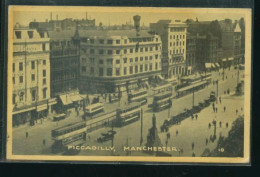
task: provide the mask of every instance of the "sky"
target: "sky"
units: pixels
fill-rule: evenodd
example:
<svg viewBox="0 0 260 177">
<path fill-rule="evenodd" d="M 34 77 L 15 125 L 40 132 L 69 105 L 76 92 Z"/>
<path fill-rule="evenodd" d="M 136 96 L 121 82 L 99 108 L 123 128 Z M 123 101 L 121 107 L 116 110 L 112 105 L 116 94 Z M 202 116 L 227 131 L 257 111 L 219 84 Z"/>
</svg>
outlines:
<svg viewBox="0 0 260 177">
<path fill-rule="evenodd" d="M 96 19 L 96 25 L 98 25 L 101 21 L 103 25 L 119 25 L 124 24 L 127 22 L 133 24 L 133 15 L 141 15 L 141 25 L 149 26 L 149 23 L 157 22 L 158 20 L 165 19 L 178 20 L 185 21 L 188 17 L 196 21 L 196 16 L 199 21 L 203 21 L 222 20 L 228 18 L 232 20 L 238 20 L 245 15 L 242 10 L 240 14 L 238 10 L 232 10 L 232 12 L 225 10 L 220 13 L 218 11 L 209 9 L 199 10 L 181 10 L 179 7 L 177 10 L 172 8 L 123 8 L 98 8 L 100 7 L 92 8 L 76 8 L 70 9 L 57 7 L 55 8 L 44 8 L 46 9 L 40 8 L 37 11 L 37 8 L 31 8 L 15 10 L 14 13 L 14 24 L 18 22 L 22 25 L 28 26 L 30 22 L 35 20 L 41 22 L 46 20 L 50 20 L 50 14 L 52 11 L 52 19 L 55 20 L 58 14 L 58 19 L 61 20 L 66 18 L 81 19 L 83 18 L 86 19 L 86 11 L 87 13 L 87 19 Z"/>
</svg>

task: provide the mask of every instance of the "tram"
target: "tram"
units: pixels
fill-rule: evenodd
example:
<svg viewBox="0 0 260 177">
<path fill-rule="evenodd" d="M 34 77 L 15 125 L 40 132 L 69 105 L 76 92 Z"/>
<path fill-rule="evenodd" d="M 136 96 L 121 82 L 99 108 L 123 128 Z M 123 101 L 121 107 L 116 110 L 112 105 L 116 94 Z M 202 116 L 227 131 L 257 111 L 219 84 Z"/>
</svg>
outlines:
<svg viewBox="0 0 260 177">
<path fill-rule="evenodd" d="M 152 108 L 153 106 L 153 111 L 155 111 L 155 112 L 163 110 L 168 108 L 172 106 L 172 92 L 164 92 L 159 94 L 158 94 L 154 96 L 153 103 Z"/>
<path fill-rule="evenodd" d="M 86 138 L 86 123 L 85 121 L 81 121 L 81 122 L 72 123 L 58 128 L 51 131 L 51 136 L 54 141 L 54 143 L 52 146 L 52 152 L 56 153 L 61 151 L 65 151 L 69 148 L 66 147 L 73 145 L 78 145 L 83 143 Z"/>
<path fill-rule="evenodd" d="M 129 93 L 128 97 L 128 101 L 131 103 L 134 102 L 138 102 L 142 104 L 140 105 L 143 105 L 147 103 L 147 98 L 148 94 L 146 90 L 138 90 L 140 91 L 136 91 Z"/>
<path fill-rule="evenodd" d="M 135 103 L 131 103 L 131 104 L 126 106 L 122 108 L 120 108 L 116 110 L 116 114 L 115 125 L 118 126 L 123 126 L 131 123 L 136 121 L 140 119 L 141 115 L 141 107 L 140 103 L 136 102 Z"/>
<path fill-rule="evenodd" d="M 96 104 L 92 104 L 86 107 L 85 108 L 85 115 L 88 116 L 92 116 L 98 113 L 103 112 L 104 112 L 104 108 L 103 103 L 94 103 Z"/>
</svg>

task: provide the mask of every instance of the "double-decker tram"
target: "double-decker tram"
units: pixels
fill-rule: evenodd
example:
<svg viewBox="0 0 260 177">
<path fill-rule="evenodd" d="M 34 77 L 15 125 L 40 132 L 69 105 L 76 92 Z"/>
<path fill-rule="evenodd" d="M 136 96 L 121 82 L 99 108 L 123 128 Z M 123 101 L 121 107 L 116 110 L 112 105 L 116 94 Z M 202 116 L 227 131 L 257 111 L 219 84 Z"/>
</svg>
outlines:
<svg viewBox="0 0 260 177">
<path fill-rule="evenodd" d="M 96 114 L 104 111 L 104 108 L 103 103 L 94 103 L 96 104 L 92 104 L 86 107 L 85 108 L 85 115 L 88 116 L 92 116 Z"/>
<path fill-rule="evenodd" d="M 52 146 L 52 152 L 56 153 L 65 151 L 69 149 L 68 147 L 70 146 L 74 146 L 83 144 L 83 143 L 86 138 L 86 123 L 85 121 L 81 121 L 81 122 L 72 123 L 58 128 L 51 131 L 51 135 L 53 140 L 54 140 L 54 144 Z"/>
<path fill-rule="evenodd" d="M 140 119 L 141 115 L 141 107 L 140 103 L 136 102 L 132 103 L 129 104 L 131 105 L 128 105 L 122 108 L 120 108 L 116 110 L 116 114 L 115 125 L 118 126 L 123 126 L 131 123 L 136 121 Z"/>
<path fill-rule="evenodd" d="M 168 108 L 172 106 L 172 92 L 164 92 L 159 94 L 158 94 L 154 96 L 153 103 L 152 108 L 153 106 L 153 111 L 155 111 L 155 112 L 163 110 Z"/>
<path fill-rule="evenodd" d="M 140 105 L 143 105 L 147 103 L 147 97 L 148 95 L 146 90 L 141 90 L 137 91 L 134 91 L 130 93 L 129 93 L 128 97 L 128 101 L 131 103 L 134 102 L 138 102 L 142 104 Z"/>
</svg>

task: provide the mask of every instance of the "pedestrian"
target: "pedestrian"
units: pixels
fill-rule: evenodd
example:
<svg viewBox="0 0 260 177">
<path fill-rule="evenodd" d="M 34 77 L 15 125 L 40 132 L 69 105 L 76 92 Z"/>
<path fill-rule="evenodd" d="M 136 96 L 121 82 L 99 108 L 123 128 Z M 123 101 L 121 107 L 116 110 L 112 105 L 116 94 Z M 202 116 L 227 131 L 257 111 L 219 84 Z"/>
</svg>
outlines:
<svg viewBox="0 0 260 177">
<path fill-rule="evenodd" d="M 215 107 L 213 107 L 213 111 L 215 112 Z"/>
<path fill-rule="evenodd" d="M 222 126 L 222 122 L 220 120 L 219 125 L 221 129 Z"/>
<path fill-rule="evenodd" d="M 230 91 L 228 87 L 227 93 L 229 96 Z"/>
<path fill-rule="evenodd" d="M 178 134 L 178 130 L 176 130 L 176 137 Z"/>
<path fill-rule="evenodd" d="M 224 91 L 224 94 L 226 94 L 226 91 Z"/>
<path fill-rule="evenodd" d="M 208 143 L 208 138 L 206 138 L 206 147 Z"/>
<path fill-rule="evenodd" d="M 227 80 L 227 75 L 226 78 Z"/>
<path fill-rule="evenodd" d="M 221 97 L 220 95 L 219 99 L 220 105 L 221 103 Z"/>
<path fill-rule="evenodd" d="M 241 107 L 241 111 L 243 111 L 243 107 Z"/>
<path fill-rule="evenodd" d="M 193 121 L 193 119 L 194 117 L 192 113 L 191 117 Z"/>
<path fill-rule="evenodd" d="M 197 121 L 198 118 L 198 114 L 195 115 Z"/>
<path fill-rule="evenodd" d="M 238 111 L 236 108 L 236 116 L 238 112 Z"/>
<path fill-rule="evenodd" d="M 193 151 L 195 144 L 194 146 L 194 142 L 192 142 L 192 149 Z"/>
<path fill-rule="evenodd" d="M 209 130 L 211 127 L 211 123 L 209 123 L 208 126 Z"/>
<path fill-rule="evenodd" d="M 184 152 L 183 148 L 181 148 L 181 154 L 185 153 Z"/>
<path fill-rule="evenodd" d="M 43 145 L 47 144 L 46 143 L 45 139 L 43 139 Z"/>
<path fill-rule="evenodd" d="M 224 113 L 226 111 L 226 107 L 224 105 Z"/>
<path fill-rule="evenodd" d="M 26 133 L 26 137 L 27 139 L 29 135 L 27 131 Z"/>
<path fill-rule="evenodd" d="M 170 133 L 168 132 L 166 136 L 167 136 L 167 139 L 171 138 L 170 137 Z"/>
<path fill-rule="evenodd" d="M 216 108 L 216 114 L 218 110 L 218 109 L 216 106 L 215 110 Z"/>
<path fill-rule="evenodd" d="M 226 122 L 226 128 L 228 128 L 228 122 Z"/>
<path fill-rule="evenodd" d="M 193 157 L 195 157 L 195 153 L 193 151 L 192 156 Z"/>
</svg>

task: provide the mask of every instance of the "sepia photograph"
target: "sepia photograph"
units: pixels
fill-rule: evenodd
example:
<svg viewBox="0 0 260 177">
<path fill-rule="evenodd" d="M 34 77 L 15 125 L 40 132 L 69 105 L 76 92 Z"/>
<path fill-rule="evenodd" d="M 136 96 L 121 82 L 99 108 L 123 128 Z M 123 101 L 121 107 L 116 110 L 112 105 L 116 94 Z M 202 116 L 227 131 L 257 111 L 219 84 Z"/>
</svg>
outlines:
<svg viewBox="0 0 260 177">
<path fill-rule="evenodd" d="M 199 8 L 104 7 L 71 6 L 9 6 L 8 25 L 8 83 L 7 160 L 31 160 L 117 162 L 216 163 L 250 163 L 251 85 L 251 9 Z"/>
</svg>

